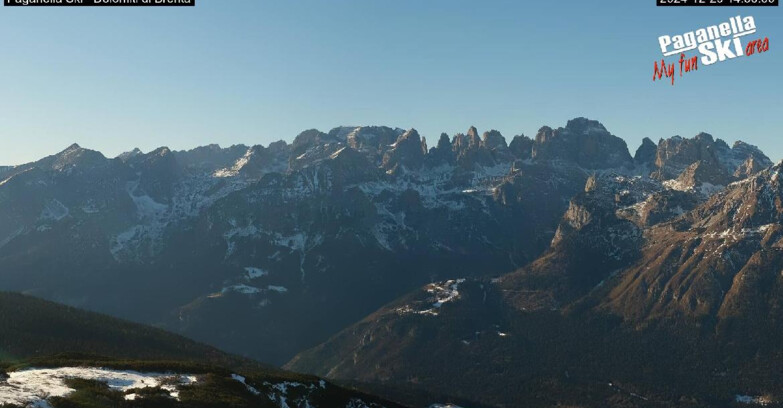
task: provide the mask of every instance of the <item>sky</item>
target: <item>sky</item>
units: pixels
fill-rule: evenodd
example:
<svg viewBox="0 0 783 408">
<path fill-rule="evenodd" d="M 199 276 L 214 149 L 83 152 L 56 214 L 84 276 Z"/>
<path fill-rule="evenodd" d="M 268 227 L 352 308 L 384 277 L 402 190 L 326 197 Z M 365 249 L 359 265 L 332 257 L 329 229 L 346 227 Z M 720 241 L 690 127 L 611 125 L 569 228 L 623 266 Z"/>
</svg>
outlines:
<svg viewBox="0 0 783 408">
<path fill-rule="evenodd" d="M 739 139 L 759 146 L 775 161 L 783 158 L 783 86 L 780 76 L 783 65 L 783 12 L 777 7 L 655 7 L 654 0 L 546 1 L 438 0 L 197 0 L 197 7 L 149 8 L 0 7 L 0 165 L 17 165 L 58 152 L 74 142 L 112 157 L 137 146 L 146 152 L 163 145 L 178 150 L 209 144 L 265 144 L 282 139 L 290 142 L 300 131 L 315 128 L 325 131 L 340 125 L 380 125 L 417 129 L 433 145 L 442 131 L 453 135 L 474 125 L 481 131 L 497 129 L 509 140 L 518 133 L 533 137 L 540 126 L 563 127 L 569 119 L 582 116 L 601 121 L 610 132 L 626 140 L 632 155 L 644 136 L 656 140 L 675 135 L 690 137 L 704 131 L 730 143 Z M 662 59 L 657 37 L 682 33 L 725 21 L 733 15 L 755 16 L 758 37 L 769 37 L 769 52 L 705 66 L 671 82 L 652 81 L 653 63 Z"/>
</svg>

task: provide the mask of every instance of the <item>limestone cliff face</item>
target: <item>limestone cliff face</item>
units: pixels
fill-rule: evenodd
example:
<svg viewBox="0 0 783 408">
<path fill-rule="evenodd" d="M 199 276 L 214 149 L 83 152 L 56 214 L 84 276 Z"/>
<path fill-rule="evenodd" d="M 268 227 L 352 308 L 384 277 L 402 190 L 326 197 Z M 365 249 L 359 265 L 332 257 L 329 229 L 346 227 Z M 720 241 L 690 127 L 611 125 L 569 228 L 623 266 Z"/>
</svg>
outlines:
<svg viewBox="0 0 783 408">
<path fill-rule="evenodd" d="M 423 165 L 426 152 L 427 154 L 426 144 L 415 129 L 411 129 L 398 137 L 390 150 L 386 152 L 383 158 L 382 167 L 388 171 L 395 171 L 401 168 L 405 168 L 411 170 L 416 170 Z"/>
<path fill-rule="evenodd" d="M 532 158 L 539 160 L 561 160 L 572 161 L 585 168 L 616 168 L 626 166 L 632 166 L 633 161 L 623 140 L 610 134 L 603 125 L 596 121 L 583 118 L 578 118 L 569 121 L 565 128 L 553 129 L 545 126 L 540 129 L 536 136 L 532 151 Z"/>
</svg>

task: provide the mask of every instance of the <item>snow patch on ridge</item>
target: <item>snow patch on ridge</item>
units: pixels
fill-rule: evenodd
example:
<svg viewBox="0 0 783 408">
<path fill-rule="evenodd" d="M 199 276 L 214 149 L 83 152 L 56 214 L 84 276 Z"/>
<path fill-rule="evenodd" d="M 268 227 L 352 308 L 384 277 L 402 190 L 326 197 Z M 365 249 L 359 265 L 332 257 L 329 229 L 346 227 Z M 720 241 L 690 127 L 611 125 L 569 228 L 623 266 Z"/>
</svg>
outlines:
<svg viewBox="0 0 783 408">
<path fill-rule="evenodd" d="M 275 292 L 281 294 L 288 293 L 288 288 L 281 286 L 269 285 L 265 288 L 261 288 L 244 284 L 237 284 L 222 288 L 220 292 L 214 293 L 208 296 L 211 298 L 217 298 L 228 293 L 237 293 L 247 295 L 263 294 L 264 293 Z"/>
<path fill-rule="evenodd" d="M 435 295 L 437 300 L 433 305 L 434 308 L 440 308 L 444 304 L 452 301 L 459 297 L 459 284 L 463 283 L 466 279 L 458 279 L 456 280 L 452 280 L 446 281 L 444 285 L 431 284 L 427 291 Z"/>
<path fill-rule="evenodd" d="M 303 408 L 312 408 L 310 401 L 310 395 L 314 392 L 324 387 L 322 385 L 310 384 L 306 384 L 295 382 L 286 381 L 286 382 L 275 383 L 265 382 L 264 386 L 269 389 L 267 396 L 269 400 L 275 403 L 282 408 L 302 407 Z M 299 394 L 299 398 L 293 399 Z M 291 393 L 292 388 L 295 392 Z M 289 405 L 290 401 L 293 405 Z"/>
<path fill-rule="evenodd" d="M 126 190 L 136 207 L 138 218 L 142 220 L 156 220 L 162 217 L 166 213 L 169 208 L 168 205 L 156 202 L 153 198 L 146 194 L 138 194 L 139 181 L 135 181 L 133 182 L 128 182 L 126 186 Z"/>
<path fill-rule="evenodd" d="M 234 292 L 244 294 L 256 294 L 261 292 L 261 289 L 254 287 L 242 284 L 226 287 L 221 290 L 221 295 L 230 292 Z"/>
<path fill-rule="evenodd" d="M 152 253 L 161 240 L 165 229 L 171 224 L 179 222 L 198 216 L 205 208 L 209 208 L 216 202 L 234 192 L 246 187 L 250 183 L 242 177 L 219 177 L 208 173 L 187 176 L 174 186 L 173 194 L 168 204 L 158 202 L 148 195 L 142 192 L 139 186 L 140 180 L 133 181 L 126 184 L 126 189 L 137 210 L 138 223 L 129 227 L 111 239 L 110 246 L 113 257 L 119 262 L 126 259 L 139 260 L 143 258 L 144 253 L 141 249 L 147 249 Z M 86 213 L 92 213 L 92 207 L 87 207 Z"/>
<path fill-rule="evenodd" d="M 223 178 L 234 177 L 238 175 L 241 170 L 250 160 L 253 154 L 252 148 L 248 148 L 244 156 L 237 160 L 232 167 L 218 170 L 213 173 L 213 176 L 217 178 Z"/>
<path fill-rule="evenodd" d="M 438 283 L 431 283 L 424 288 L 426 292 L 432 295 L 428 300 L 430 307 L 423 310 L 417 310 L 411 305 L 406 305 L 395 310 L 399 314 L 416 314 L 437 316 L 442 306 L 447 303 L 452 302 L 459 298 L 460 294 L 459 289 L 459 285 L 465 282 L 465 279 L 456 279 Z"/>
<path fill-rule="evenodd" d="M 151 248 L 161 237 L 165 228 L 168 224 L 169 213 L 169 205 L 157 203 L 150 195 L 138 193 L 140 181 L 136 180 L 126 183 L 126 190 L 136 208 L 136 213 L 139 223 L 120 233 L 111 240 L 110 251 L 115 260 L 119 262 L 125 258 L 140 259 L 140 250 L 145 244 L 149 244 Z"/>
<path fill-rule="evenodd" d="M 767 230 L 775 226 L 777 224 L 766 224 L 754 228 L 732 229 L 727 229 L 720 232 L 715 232 L 703 234 L 703 236 L 709 238 L 730 239 L 738 240 L 743 238 L 749 235 L 761 235 L 765 234 Z"/>
<path fill-rule="evenodd" d="M 689 191 L 693 191 L 701 193 L 703 195 L 708 197 L 714 194 L 723 190 L 727 186 L 719 185 L 715 185 L 708 182 L 702 182 L 698 187 L 694 186 L 691 186 L 676 179 L 670 179 L 662 182 L 663 187 L 672 190 L 687 192 Z"/>
<path fill-rule="evenodd" d="M 236 374 L 232 374 L 231 376 L 234 380 L 239 382 L 243 384 L 247 389 L 249 392 L 255 395 L 260 395 L 261 393 L 259 390 L 252 386 L 248 384 L 245 377 Z"/>
<path fill-rule="evenodd" d="M 243 227 L 237 227 L 237 220 L 228 220 L 232 228 L 226 232 L 223 236 L 227 246 L 225 257 L 227 259 L 236 251 L 236 238 L 246 238 L 259 239 L 266 238 L 270 244 L 283 248 L 288 249 L 289 254 L 299 253 L 301 281 L 304 281 L 306 272 L 305 265 L 307 254 L 312 250 L 324 242 L 324 236 L 319 233 L 311 235 L 304 231 L 299 230 L 295 230 L 291 233 L 285 234 L 279 232 L 269 231 L 251 224 Z M 279 251 L 269 258 L 279 260 L 280 255 Z"/>
<path fill-rule="evenodd" d="M 260 268 L 256 267 L 251 267 L 249 266 L 244 268 L 246 272 L 245 274 L 245 278 L 249 280 L 250 280 L 262 277 L 269 275 L 269 272 Z"/>
</svg>

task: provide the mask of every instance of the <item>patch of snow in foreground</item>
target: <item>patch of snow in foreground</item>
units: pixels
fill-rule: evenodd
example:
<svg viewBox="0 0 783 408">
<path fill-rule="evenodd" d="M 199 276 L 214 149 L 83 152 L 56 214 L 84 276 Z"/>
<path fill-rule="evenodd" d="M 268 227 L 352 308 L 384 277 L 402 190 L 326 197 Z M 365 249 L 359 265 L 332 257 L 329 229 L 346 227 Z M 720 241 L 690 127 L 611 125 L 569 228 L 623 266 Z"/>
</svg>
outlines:
<svg viewBox="0 0 783 408">
<path fill-rule="evenodd" d="M 27 369 L 9 373 L 9 378 L 4 382 L 0 382 L 0 405 L 7 404 L 45 408 L 51 406 L 45 401 L 51 397 L 63 397 L 75 391 L 65 384 L 65 379 L 80 379 L 100 381 L 107 384 L 111 389 L 122 392 L 137 388 L 150 388 L 159 387 L 168 392 L 172 398 L 178 398 L 179 393 L 177 389 L 178 385 L 189 385 L 197 382 L 197 377 L 190 375 L 183 375 L 114 370 L 98 368 L 70 367 L 51 369 Z M 125 397 L 133 400 L 137 395 L 131 394 Z"/>
<path fill-rule="evenodd" d="M 382 408 L 382 406 L 374 403 L 368 403 L 360 399 L 356 398 L 354 398 L 347 403 L 346 408 Z"/>
<path fill-rule="evenodd" d="M 231 374 L 231 378 L 241 383 L 246 387 L 248 391 L 255 395 L 260 395 L 261 393 L 260 391 L 246 382 L 246 378 L 243 376 L 235 374 Z"/>
<path fill-rule="evenodd" d="M 763 396 L 736 395 L 735 400 L 736 402 L 744 404 L 750 404 L 764 406 L 770 405 L 774 402 L 771 398 Z"/>
<path fill-rule="evenodd" d="M 318 386 L 314 384 L 305 384 L 297 382 L 287 382 L 273 383 L 265 382 L 264 385 L 269 388 L 268 399 L 277 405 L 281 408 L 291 408 L 293 407 L 312 408 L 310 401 L 310 395 L 317 390 Z M 292 401 L 293 396 L 289 395 L 290 389 L 297 389 L 296 394 L 298 394 L 299 398 Z M 288 405 L 290 401 L 293 405 Z"/>
<path fill-rule="evenodd" d="M 316 384 L 310 383 L 310 384 L 288 381 L 276 383 L 264 382 L 263 385 L 268 389 L 267 398 L 281 408 L 290 408 L 294 407 L 301 408 L 315 408 L 310 404 L 311 395 L 320 389 L 322 390 L 326 388 L 326 383 L 323 379 Z M 262 394 L 259 390 L 247 384 L 245 377 L 234 374 L 231 375 L 233 379 L 245 385 L 251 393 L 258 395 Z M 384 408 L 376 404 L 365 404 L 360 400 L 351 400 L 361 402 L 361 404 L 355 405 L 348 404 L 347 407 L 362 408 Z M 293 395 L 289 395 L 291 390 L 295 390 Z"/>
<path fill-rule="evenodd" d="M 462 407 L 452 404 L 433 404 L 428 407 L 430 408 L 462 408 Z"/>
</svg>

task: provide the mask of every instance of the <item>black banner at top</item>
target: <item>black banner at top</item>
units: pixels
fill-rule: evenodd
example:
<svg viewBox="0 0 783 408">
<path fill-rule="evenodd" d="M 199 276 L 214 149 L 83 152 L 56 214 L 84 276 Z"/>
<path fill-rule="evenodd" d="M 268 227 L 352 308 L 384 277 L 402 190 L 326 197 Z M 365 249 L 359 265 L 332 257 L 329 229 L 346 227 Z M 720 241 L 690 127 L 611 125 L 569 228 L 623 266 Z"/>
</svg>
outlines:
<svg viewBox="0 0 783 408">
<path fill-rule="evenodd" d="M 4 6 L 35 7 L 47 6 L 62 7 L 93 6 L 115 6 L 128 7 L 135 6 L 139 7 L 162 6 L 195 6 L 196 0 L 2 0 Z"/>
<path fill-rule="evenodd" d="M 779 0 L 655 0 L 657 6 L 779 6 Z"/>
</svg>

